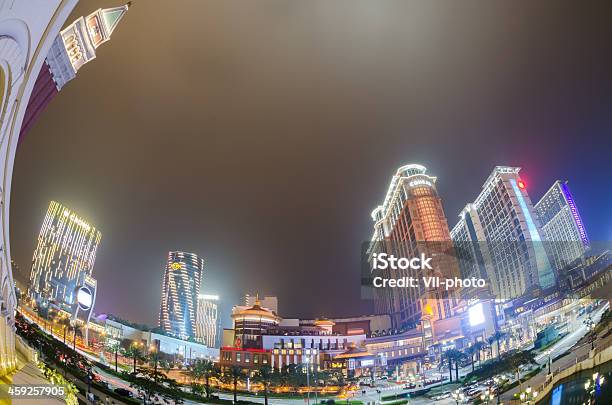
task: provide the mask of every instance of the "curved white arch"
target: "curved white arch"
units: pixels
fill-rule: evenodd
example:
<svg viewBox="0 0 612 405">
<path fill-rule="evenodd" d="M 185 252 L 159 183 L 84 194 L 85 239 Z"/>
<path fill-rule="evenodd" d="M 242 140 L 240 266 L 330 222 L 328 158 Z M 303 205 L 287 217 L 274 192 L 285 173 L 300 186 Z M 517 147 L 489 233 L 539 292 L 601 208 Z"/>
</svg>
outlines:
<svg viewBox="0 0 612 405">
<path fill-rule="evenodd" d="M 6 314 L 0 317 L 0 339 L 8 344 L 0 345 L 0 356 L 3 360 L 0 366 L 0 376 L 12 371 L 16 364 L 14 340 L 14 313 L 16 301 L 11 265 L 9 223 L 11 182 L 15 156 L 20 130 L 30 96 L 39 73 L 51 46 L 78 0 L 19 0 L 11 2 L 3 2 L 0 6 L 0 67 L 4 75 L 3 81 L 6 85 L 0 103 L 0 264 L 0 299 L 6 307 Z"/>
</svg>

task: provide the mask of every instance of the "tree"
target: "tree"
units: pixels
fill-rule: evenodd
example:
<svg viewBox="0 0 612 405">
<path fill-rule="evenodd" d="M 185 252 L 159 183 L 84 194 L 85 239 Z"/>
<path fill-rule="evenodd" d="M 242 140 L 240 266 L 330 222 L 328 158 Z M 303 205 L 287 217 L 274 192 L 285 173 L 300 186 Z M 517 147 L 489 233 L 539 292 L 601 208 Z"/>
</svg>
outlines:
<svg viewBox="0 0 612 405">
<path fill-rule="evenodd" d="M 157 373 L 158 369 L 159 357 L 159 349 L 158 351 L 156 346 L 150 350 L 148 357 L 148 358 L 152 364 L 153 363 L 154 372 Z"/>
<path fill-rule="evenodd" d="M 441 369 L 445 366 L 443 365 L 448 365 L 449 371 L 449 382 L 453 382 L 452 375 L 452 357 L 448 355 L 448 351 L 444 351 L 446 352 L 442 352 L 438 369 L 442 370 Z"/>
<path fill-rule="evenodd" d="M 492 336 L 488 339 L 491 345 L 495 342 L 497 343 L 497 356 L 499 357 L 501 353 L 501 349 L 500 342 L 506 338 L 507 334 L 498 330 L 494 332 Z M 492 352 L 492 347 L 491 350 Z"/>
<path fill-rule="evenodd" d="M 70 318 L 66 317 L 61 317 L 58 321 L 58 322 L 63 328 L 63 340 L 64 346 L 66 343 L 66 333 L 70 326 Z"/>
<path fill-rule="evenodd" d="M 133 358 L 133 373 L 136 373 L 137 369 L 137 360 L 139 360 L 143 359 L 143 353 L 138 343 L 132 343 L 128 348 L 123 351 L 124 356 Z"/>
<path fill-rule="evenodd" d="M 495 337 L 491 336 L 487 338 L 487 346 L 489 350 L 489 356 L 491 360 L 493 357 L 493 345 L 495 341 Z"/>
<path fill-rule="evenodd" d="M 75 322 L 73 326 L 73 350 L 76 351 L 76 341 L 77 333 L 81 336 L 82 336 L 81 329 L 80 325 Z"/>
<path fill-rule="evenodd" d="M 196 381 L 202 378 L 206 379 L 205 380 L 205 390 L 207 398 L 209 398 L 211 394 L 211 390 L 210 381 L 211 378 L 219 375 L 219 369 L 212 361 L 208 360 L 202 360 L 196 362 L 193 366 L 189 373 Z"/>
<path fill-rule="evenodd" d="M 237 386 L 240 379 L 244 377 L 244 374 L 242 368 L 236 365 L 232 365 L 226 373 L 225 376 L 228 381 L 233 385 L 233 395 L 234 403 L 237 403 Z"/>
<path fill-rule="evenodd" d="M 455 365 L 455 378 L 458 383 L 459 377 L 458 371 L 459 369 L 459 363 L 463 357 L 464 356 L 462 352 L 456 349 L 448 349 L 450 350 L 446 350 L 445 354 L 449 360 L 449 370 L 451 374 L 452 372 L 452 364 L 454 361 Z"/>
<path fill-rule="evenodd" d="M 475 353 L 476 353 L 478 362 L 479 364 L 479 368 L 482 364 L 481 363 L 481 351 L 486 348 L 486 343 L 485 343 L 482 341 L 479 341 L 475 342 L 473 346 L 472 346 Z"/>
<path fill-rule="evenodd" d="M 522 390 L 522 383 L 520 379 L 520 366 L 526 364 L 536 364 L 533 352 L 524 351 L 520 351 L 505 357 L 503 361 L 509 365 L 516 374 L 520 389 L 519 390 L 520 393 Z"/>
<path fill-rule="evenodd" d="M 473 373 L 475 369 L 474 366 L 474 356 L 476 352 L 476 349 L 474 345 L 467 347 L 464 352 L 465 356 L 468 357 L 469 357 L 472 371 Z"/>
<path fill-rule="evenodd" d="M 120 347 L 119 342 L 114 341 L 116 342 L 110 343 L 108 343 L 106 347 L 110 352 L 114 353 L 115 372 L 118 372 L 118 352 Z"/>
<path fill-rule="evenodd" d="M 176 381 L 167 377 L 163 374 L 152 370 L 144 368 L 136 372 L 127 375 L 131 386 L 143 392 L 147 401 L 149 400 L 151 396 L 157 393 L 162 394 L 176 400 L 180 399 L 181 395 Z"/>
<path fill-rule="evenodd" d="M 268 392 L 270 383 L 273 376 L 273 372 L 272 368 L 268 365 L 262 365 L 257 372 L 256 376 L 256 380 L 262 382 L 264 389 L 264 405 L 268 405 Z"/>
</svg>

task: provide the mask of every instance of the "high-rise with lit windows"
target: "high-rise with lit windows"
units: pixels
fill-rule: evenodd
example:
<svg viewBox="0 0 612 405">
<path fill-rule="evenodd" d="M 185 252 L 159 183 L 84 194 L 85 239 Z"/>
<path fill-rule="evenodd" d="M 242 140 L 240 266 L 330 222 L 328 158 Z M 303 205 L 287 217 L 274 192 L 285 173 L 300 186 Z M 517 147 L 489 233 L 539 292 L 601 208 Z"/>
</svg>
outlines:
<svg viewBox="0 0 612 405">
<path fill-rule="evenodd" d="M 573 197 L 566 182 L 556 181 L 536 204 L 535 209 L 541 223 L 543 236 L 547 250 L 555 268 L 560 271 L 579 258 L 586 252 L 590 245 L 586 230 Z"/>
<path fill-rule="evenodd" d="M 371 260 L 374 254 L 386 253 L 405 258 L 417 257 L 421 254 L 428 256 L 436 256 L 434 270 L 449 278 L 458 275 L 458 265 L 454 256 L 437 253 L 453 250 L 447 220 L 435 185 L 436 178 L 426 173 L 426 168 L 416 164 L 410 164 L 399 168 L 393 177 L 384 201 L 371 213 L 374 224 L 374 232 L 368 252 Z M 420 288 L 376 288 L 375 306 L 378 313 L 390 315 L 393 327 L 399 329 L 423 322 L 423 328 L 431 335 L 431 326 L 435 320 L 452 316 L 453 309 L 457 302 L 454 294 L 442 289 L 427 292 Z M 419 278 L 427 275 L 423 273 L 409 275 L 392 270 L 386 270 L 381 276 L 388 278 L 397 278 L 407 276 L 415 276 Z"/>
<path fill-rule="evenodd" d="M 460 220 L 452 229 L 451 234 L 459 255 L 463 274 L 483 276 L 490 284 L 490 290 L 496 298 L 509 299 L 523 295 L 525 292 L 536 289 L 547 289 L 555 286 L 556 281 L 554 272 L 543 244 L 542 230 L 527 191 L 526 183 L 519 176 L 520 167 L 497 166 L 493 171 L 483 185 L 481 192 L 473 203 L 467 204 L 460 214 Z"/>
<path fill-rule="evenodd" d="M 55 201 L 51 201 L 44 219 L 38 238 L 38 243 L 34 253 L 30 278 L 30 295 L 37 300 L 50 301 L 63 308 L 67 309 L 75 303 L 77 287 L 84 285 L 86 278 L 92 275 L 97 249 L 101 239 L 101 232 L 73 211 Z"/>
<path fill-rule="evenodd" d="M 209 347 L 216 347 L 218 331 L 218 309 L 219 295 L 201 294 L 198 297 L 197 311 L 196 320 L 196 339 Z"/>
<path fill-rule="evenodd" d="M 191 337 L 196 337 L 197 305 L 204 267 L 203 259 L 193 253 L 176 251 L 169 253 L 163 280 L 159 321 L 159 325 L 165 332 L 183 339 Z"/>
</svg>

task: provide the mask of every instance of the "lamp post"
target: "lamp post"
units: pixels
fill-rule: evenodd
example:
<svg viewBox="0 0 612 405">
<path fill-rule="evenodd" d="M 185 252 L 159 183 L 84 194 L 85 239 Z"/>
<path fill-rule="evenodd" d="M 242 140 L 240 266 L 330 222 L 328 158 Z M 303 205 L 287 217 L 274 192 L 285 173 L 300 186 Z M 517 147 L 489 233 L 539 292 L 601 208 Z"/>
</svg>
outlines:
<svg viewBox="0 0 612 405">
<path fill-rule="evenodd" d="M 537 399 L 538 393 L 537 391 L 533 391 L 531 387 L 529 385 L 524 392 L 521 392 L 519 396 L 521 403 L 528 404 L 535 404 Z"/>
<path fill-rule="evenodd" d="M 461 389 L 456 389 L 451 395 L 452 397 L 455 401 L 457 405 L 465 403 L 466 397 L 464 393 L 463 393 Z"/>
<path fill-rule="evenodd" d="M 594 336 L 594 330 L 595 322 L 591 319 L 590 315 L 588 318 L 584 320 L 584 324 L 585 324 L 588 330 L 589 336 L 589 341 L 591 344 L 591 350 L 594 350 L 594 345 L 596 338 L 596 336 Z"/>
<path fill-rule="evenodd" d="M 310 358 L 310 353 L 308 353 L 305 358 L 306 364 L 306 368 L 307 388 L 307 405 L 310 405 L 310 382 L 309 378 Z"/>
<path fill-rule="evenodd" d="M 500 402 L 501 386 L 503 379 L 500 377 L 497 376 L 493 377 L 493 383 L 496 387 L 495 386 L 495 391 L 497 399 L 497 404 L 500 404 Z"/>
<path fill-rule="evenodd" d="M 491 388 L 487 388 L 480 396 L 481 401 L 486 403 L 487 404 L 488 404 L 490 400 L 494 398 L 493 392 L 489 389 Z"/>
</svg>

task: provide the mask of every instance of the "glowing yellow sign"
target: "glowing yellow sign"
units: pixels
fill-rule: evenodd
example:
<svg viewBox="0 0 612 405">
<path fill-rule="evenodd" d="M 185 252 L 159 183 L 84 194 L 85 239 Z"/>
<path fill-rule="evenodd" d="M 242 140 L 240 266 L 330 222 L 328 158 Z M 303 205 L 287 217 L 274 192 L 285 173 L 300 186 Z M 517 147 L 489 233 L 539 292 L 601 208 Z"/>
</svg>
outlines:
<svg viewBox="0 0 612 405">
<path fill-rule="evenodd" d="M 178 262 L 173 262 L 170 267 L 171 267 L 172 270 L 178 270 L 182 268 L 181 264 Z"/>
</svg>

